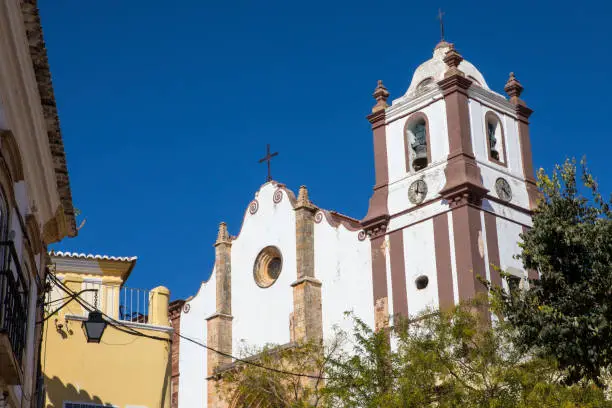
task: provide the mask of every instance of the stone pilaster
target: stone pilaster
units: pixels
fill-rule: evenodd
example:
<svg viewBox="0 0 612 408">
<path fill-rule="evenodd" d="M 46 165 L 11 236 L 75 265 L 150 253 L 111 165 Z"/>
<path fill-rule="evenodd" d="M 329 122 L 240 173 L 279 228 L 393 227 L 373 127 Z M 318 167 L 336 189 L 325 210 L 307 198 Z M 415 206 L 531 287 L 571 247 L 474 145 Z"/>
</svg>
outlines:
<svg viewBox="0 0 612 408">
<path fill-rule="evenodd" d="M 466 200 L 479 206 L 482 199 L 488 190 L 483 186 L 480 170 L 476 162 L 471 141 L 469 109 L 467 91 L 473 83 L 458 67 L 463 58 L 451 45 L 444 59 L 448 67 L 444 79 L 437 83 L 443 91 L 447 115 L 447 123 L 449 143 L 449 153 L 445 170 L 446 183 L 440 193 L 452 205 L 457 200 Z"/>
<path fill-rule="evenodd" d="M 294 310 L 292 316 L 292 340 L 300 342 L 322 339 L 322 317 L 321 282 L 315 278 L 314 257 L 314 215 L 317 209 L 309 200 L 308 191 L 305 186 L 301 186 L 295 208 L 296 216 L 296 245 L 297 279 L 293 284 Z"/>
<path fill-rule="evenodd" d="M 213 376 L 218 368 L 226 364 L 230 364 L 233 360 L 229 356 L 232 352 L 232 325 L 231 304 L 231 239 L 228 233 L 226 224 L 222 222 L 219 227 L 218 237 L 215 244 L 216 302 L 216 313 L 207 318 L 207 345 L 221 353 L 210 350 L 207 353 L 207 377 Z M 208 381 L 208 406 L 212 408 L 220 408 L 225 407 L 226 403 L 218 392 L 216 381 Z"/>
<path fill-rule="evenodd" d="M 452 217 L 459 291 L 460 300 L 473 298 L 477 292 L 484 291 L 484 287 L 477 278 L 485 276 L 485 268 L 484 259 L 479 250 L 482 230 L 480 218 L 480 208 L 483 198 L 488 191 L 483 185 L 481 173 L 474 156 L 470 128 L 470 120 L 468 100 L 468 90 L 473 83 L 458 67 L 463 59 L 452 45 L 444 58 L 447 68 L 444 79 L 437 83 L 443 92 L 446 107 L 449 144 L 449 153 L 445 170 L 446 183 L 440 193 L 448 202 L 452 210 Z"/>
<path fill-rule="evenodd" d="M 387 201 L 388 201 L 388 163 L 386 137 L 386 108 L 388 107 L 387 100 L 389 93 L 387 89 L 380 79 L 373 94 L 376 101 L 371 113 L 367 118 L 371 124 L 373 135 L 375 174 L 375 185 L 373 189 L 373 194 L 370 200 L 367 214 L 361 222 L 364 229 L 368 232 L 375 230 L 385 229 L 388 223 L 389 217 Z"/>
<path fill-rule="evenodd" d="M 514 73 L 510 73 L 509 78 L 504 88 L 510 99 L 510 101 L 515 107 L 516 114 L 519 121 L 519 136 L 522 160 L 523 172 L 528 194 L 530 209 L 535 209 L 538 201 L 542 197 L 538 189 L 534 174 L 530 136 L 529 127 L 529 118 L 533 112 L 520 97 L 523 87 L 515 77 Z"/>
</svg>

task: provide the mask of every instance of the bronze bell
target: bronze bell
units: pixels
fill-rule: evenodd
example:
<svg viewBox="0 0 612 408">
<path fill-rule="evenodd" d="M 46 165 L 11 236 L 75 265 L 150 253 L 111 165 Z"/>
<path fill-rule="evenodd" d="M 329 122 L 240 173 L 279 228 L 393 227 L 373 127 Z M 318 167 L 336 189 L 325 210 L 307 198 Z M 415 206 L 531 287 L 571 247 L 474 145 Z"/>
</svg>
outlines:
<svg viewBox="0 0 612 408">
<path fill-rule="evenodd" d="M 414 153 L 412 163 L 415 172 L 424 168 L 428 165 L 427 153 L 426 130 L 424 124 L 417 124 L 414 129 L 414 141 L 412 144 L 412 148 Z"/>
</svg>

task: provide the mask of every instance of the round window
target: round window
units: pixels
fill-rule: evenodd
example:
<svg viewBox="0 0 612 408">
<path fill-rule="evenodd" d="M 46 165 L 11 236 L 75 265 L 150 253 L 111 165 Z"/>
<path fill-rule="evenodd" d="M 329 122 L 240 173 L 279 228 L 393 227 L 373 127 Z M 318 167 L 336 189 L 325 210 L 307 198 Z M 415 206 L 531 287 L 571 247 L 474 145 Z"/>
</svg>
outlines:
<svg viewBox="0 0 612 408">
<path fill-rule="evenodd" d="M 255 261 L 253 271 L 254 279 L 257 285 L 263 288 L 269 287 L 279 278 L 282 268 L 282 256 L 279 249 L 273 246 L 267 246 L 258 255 Z"/>
</svg>

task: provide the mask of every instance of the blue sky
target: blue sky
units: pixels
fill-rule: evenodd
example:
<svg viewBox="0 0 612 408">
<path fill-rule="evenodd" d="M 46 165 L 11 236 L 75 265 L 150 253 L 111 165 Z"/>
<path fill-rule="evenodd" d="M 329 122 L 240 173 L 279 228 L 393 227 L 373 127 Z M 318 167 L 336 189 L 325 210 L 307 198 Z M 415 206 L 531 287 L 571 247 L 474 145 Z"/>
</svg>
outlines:
<svg viewBox="0 0 612 408">
<path fill-rule="evenodd" d="M 586 156 L 605 193 L 610 193 L 612 184 L 609 174 L 611 135 L 609 131 L 612 53 L 609 17 L 612 12 L 610 3 L 583 1 L 565 5 L 559 2 L 469 2 L 349 1 L 269 2 L 185 0 L 181 1 L 142 0 L 72 1 L 39 1 L 68 161 L 74 203 L 87 221 L 77 238 L 65 240 L 55 249 L 140 257 L 128 286 L 150 288 L 161 284 L 171 288 L 173 299 L 191 296 L 209 275 L 214 262 L 214 242 L 219 221 L 226 221 L 232 234 L 238 233 L 244 210 L 267 175 L 265 166 L 257 163 L 269 142 L 280 154 L 272 164 L 274 178 L 296 191 L 300 184 L 307 185 L 314 203 L 361 219 L 365 215 L 374 179 L 371 130 L 365 117 L 374 103 L 371 95 L 378 79 L 383 79 L 393 99 L 405 93 L 415 68 L 430 56 L 439 39 L 438 6 L 445 11 L 446 36 L 464 57 L 477 66 L 493 89 L 501 93 L 509 72 L 513 70 L 525 88 L 523 97 L 534 111 L 531 128 L 534 165 L 548 169 L 569 156 Z"/>
</svg>

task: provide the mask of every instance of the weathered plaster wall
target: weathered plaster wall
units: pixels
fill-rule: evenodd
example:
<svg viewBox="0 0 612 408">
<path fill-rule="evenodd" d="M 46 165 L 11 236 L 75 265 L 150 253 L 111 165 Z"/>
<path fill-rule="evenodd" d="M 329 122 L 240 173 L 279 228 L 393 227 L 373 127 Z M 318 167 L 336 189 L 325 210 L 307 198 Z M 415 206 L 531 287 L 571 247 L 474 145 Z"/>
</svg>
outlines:
<svg viewBox="0 0 612 408">
<path fill-rule="evenodd" d="M 438 289 L 433 221 L 430 219 L 414 225 L 403 230 L 404 254 L 406 277 L 408 308 L 408 312 L 412 316 L 424 311 L 428 307 L 434 308 L 438 307 Z M 427 276 L 429 280 L 427 287 L 423 289 L 417 289 L 415 282 L 416 278 L 423 275 Z"/>
<path fill-rule="evenodd" d="M 180 375 L 178 403 L 180 408 L 207 407 L 207 349 L 182 338 L 180 339 L 179 370 Z M 216 275 L 214 269 L 209 281 L 202 283 L 198 292 L 194 297 L 186 301 L 181 312 L 180 323 L 181 335 L 205 344 L 207 340 L 207 318 L 215 313 Z"/>
<path fill-rule="evenodd" d="M 521 250 L 519 246 L 520 235 L 523 231 L 523 227 L 516 223 L 498 217 L 496 221 L 498 232 L 500 263 L 501 270 L 522 276 L 524 273 L 522 262 L 518 259 L 514 259 L 515 255 L 520 254 Z"/>
<path fill-rule="evenodd" d="M 315 277 L 322 282 L 323 337 L 329 339 L 333 334 L 335 326 L 349 333 L 353 326 L 352 320 L 343 314 L 347 311 L 352 311 L 360 318 L 373 327 L 374 323 L 371 265 L 371 246 L 368 238 L 362 241 L 358 240 L 358 231 L 350 231 L 342 225 L 333 228 L 323 217 L 323 221 L 315 225 Z"/>
</svg>

